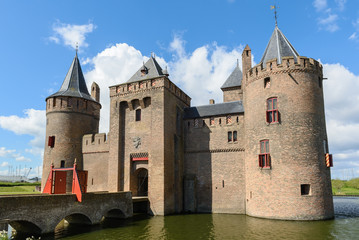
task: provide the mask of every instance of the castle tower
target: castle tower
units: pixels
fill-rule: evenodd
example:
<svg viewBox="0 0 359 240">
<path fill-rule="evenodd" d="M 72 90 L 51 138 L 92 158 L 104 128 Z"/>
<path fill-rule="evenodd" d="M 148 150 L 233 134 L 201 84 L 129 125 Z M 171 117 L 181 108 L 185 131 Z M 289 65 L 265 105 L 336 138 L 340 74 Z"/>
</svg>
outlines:
<svg viewBox="0 0 359 240">
<path fill-rule="evenodd" d="M 163 215 L 182 211 L 183 201 L 183 125 L 183 108 L 190 106 L 190 98 L 174 84 L 169 80 L 167 72 L 162 70 L 155 58 L 151 56 L 127 82 L 110 87 L 110 118 L 109 149 L 108 190 L 112 192 L 121 191 L 132 191 L 134 196 L 148 196 L 150 204 L 150 213 L 156 215 Z"/>
<path fill-rule="evenodd" d="M 48 177 L 51 164 L 56 168 L 63 168 L 72 167 L 76 158 L 78 169 L 82 170 L 83 166 L 82 157 L 82 138 L 84 134 L 98 133 L 100 112 L 101 106 L 99 102 L 99 88 L 97 84 L 93 85 L 92 96 L 89 94 L 79 61 L 76 53 L 69 70 L 59 91 L 46 98 L 46 135 L 44 155 L 43 165 L 42 188 L 43 188 Z M 67 176 L 67 191 L 71 191 L 71 186 L 72 180 L 71 176 Z"/>
<path fill-rule="evenodd" d="M 316 60 L 300 56 L 276 25 L 260 63 L 252 68 L 247 68 L 246 62 L 243 58 L 243 86 L 245 117 L 245 157 L 246 179 L 246 213 L 251 216 L 277 219 L 300 220 L 313 220 L 333 218 L 333 202 L 331 190 L 331 183 L 330 170 L 325 163 L 325 155 L 328 151 L 322 83 L 323 76 L 322 67 Z M 242 55 L 246 58 L 247 54 Z"/>
</svg>

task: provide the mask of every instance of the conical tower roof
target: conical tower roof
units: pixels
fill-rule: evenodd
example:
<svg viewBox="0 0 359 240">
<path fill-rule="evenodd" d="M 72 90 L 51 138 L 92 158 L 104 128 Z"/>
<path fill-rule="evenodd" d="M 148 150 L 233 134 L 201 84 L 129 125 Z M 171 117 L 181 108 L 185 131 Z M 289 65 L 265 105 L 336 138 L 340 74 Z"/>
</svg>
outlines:
<svg viewBox="0 0 359 240">
<path fill-rule="evenodd" d="M 241 70 L 240 70 L 238 61 L 237 60 L 237 65 L 236 67 L 230 75 L 222 86 L 221 89 L 236 87 L 242 86 L 241 85 L 243 76 Z"/>
<path fill-rule="evenodd" d="M 49 96 L 48 98 L 59 96 L 65 96 L 83 98 L 88 100 L 95 101 L 91 96 L 88 91 L 86 84 L 79 61 L 78 57 L 76 53 L 69 70 L 67 74 L 59 91 Z"/>
<path fill-rule="evenodd" d="M 298 53 L 277 26 L 276 26 L 270 39 L 265 51 L 261 60 L 261 64 L 262 62 L 265 67 L 267 61 L 276 58 L 278 64 L 282 64 L 282 58 L 285 57 L 289 57 L 293 56 L 295 61 L 296 62 L 297 62 L 297 58 L 299 55 Z"/>
<path fill-rule="evenodd" d="M 164 73 L 162 69 L 155 59 L 155 58 L 151 56 L 149 60 L 130 78 L 127 82 L 134 82 L 147 79 L 152 79 L 157 77 L 166 76 L 169 74 Z"/>
</svg>

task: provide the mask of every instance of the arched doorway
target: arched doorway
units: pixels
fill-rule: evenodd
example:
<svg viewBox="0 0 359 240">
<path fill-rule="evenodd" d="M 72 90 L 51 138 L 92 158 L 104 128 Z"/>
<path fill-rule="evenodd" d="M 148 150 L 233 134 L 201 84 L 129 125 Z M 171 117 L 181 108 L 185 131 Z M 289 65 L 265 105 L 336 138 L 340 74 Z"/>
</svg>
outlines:
<svg viewBox="0 0 359 240">
<path fill-rule="evenodd" d="M 148 196 L 148 170 L 144 168 L 141 168 L 136 171 L 137 185 L 137 196 Z"/>
</svg>

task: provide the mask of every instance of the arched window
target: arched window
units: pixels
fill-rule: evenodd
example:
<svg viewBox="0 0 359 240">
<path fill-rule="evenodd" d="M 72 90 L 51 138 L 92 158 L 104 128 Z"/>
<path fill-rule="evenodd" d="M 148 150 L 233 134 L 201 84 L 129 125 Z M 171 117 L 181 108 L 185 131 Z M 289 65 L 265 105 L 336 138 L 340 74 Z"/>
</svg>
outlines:
<svg viewBox="0 0 359 240">
<path fill-rule="evenodd" d="M 267 104 L 266 119 L 268 123 L 279 122 L 279 116 L 277 102 L 277 97 L 275 97 L 267 99 Z"/>
<path fill-rule="evenodd" d="M 135 112 L 135 116 L 136 114 L 135 119 L 137 121 L 141 121 L 141 109 L 137 109 Z"/>
</svg>

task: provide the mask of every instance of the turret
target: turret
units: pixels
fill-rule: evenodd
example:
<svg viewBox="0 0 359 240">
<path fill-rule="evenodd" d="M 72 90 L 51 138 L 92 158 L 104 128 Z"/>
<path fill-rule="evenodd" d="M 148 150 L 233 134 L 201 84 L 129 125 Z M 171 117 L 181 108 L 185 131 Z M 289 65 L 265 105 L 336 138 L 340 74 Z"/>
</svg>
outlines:
<svg viewBox="0 0 359 240">
<path fill-rule="evenodd" d="M 251 69 L 252 65 L 250 64 L 252 63 L 251 50 L 249 46 L 247 44 L 246 46 L 242 53 L 242 67 L 243 75 L 243 79 L 245 79 L 245 76 L 249 69 Z"/>
<path fill-rule="evenodd" d="M 78 58 L 76 54 L 62 85 L 59 91 L 46 98 L 46 136 L 44 154 L 43 166 L 42 187 L 46 182 L 48 176 L 51 164 L 54 164 L 54 168 L 63 168 L 72 167 L 76 158 L 77 160 L 77 168 L 81 170 L 83 165 L 82 158 L 82 137 L 86 134 L 98 133 L 100 113 L 101 106 L 99 102 L 99 88 L 97 84 L 93 84 L 94 89 L 92 97 L 88 91 Z M 71 186 L 72 178 L 68 174 L 67 179 L 67 191 L 71 191 Z"/>
<path fill-rule="evenodd" d="M 280 30 L 276 26 L 260 63 L 247 71 L 245 70 L 247 61 L 243 60 L 243 71 L 246 76 L 245 84 L 243 86 L 245 117 L 245 128 L 246 204 L 246 213 L 252 216 L 276 219 L 299 220 L 309 220 L 328 219 L 333 217 L 333 202 L 331 188 L 330 168 L 326 167 L 325 158 L 327 139 L 324 110 L 323 90 L 321 84 L 322 76 L 322 65 L 315 60 L 300 56 Z M 243 55 L 247 59 L 246 48 Z"/>
<path fill-rule="evenodd" d="M 237 66 L 222 86 L 221 89 L 223 92 L 223 102 L 241 101 L 242 99 L 242 92 L 243 94 L 242 87 L 242 73 L 239 67 L 239 63 L 237 58 Z"/>
</svg>

